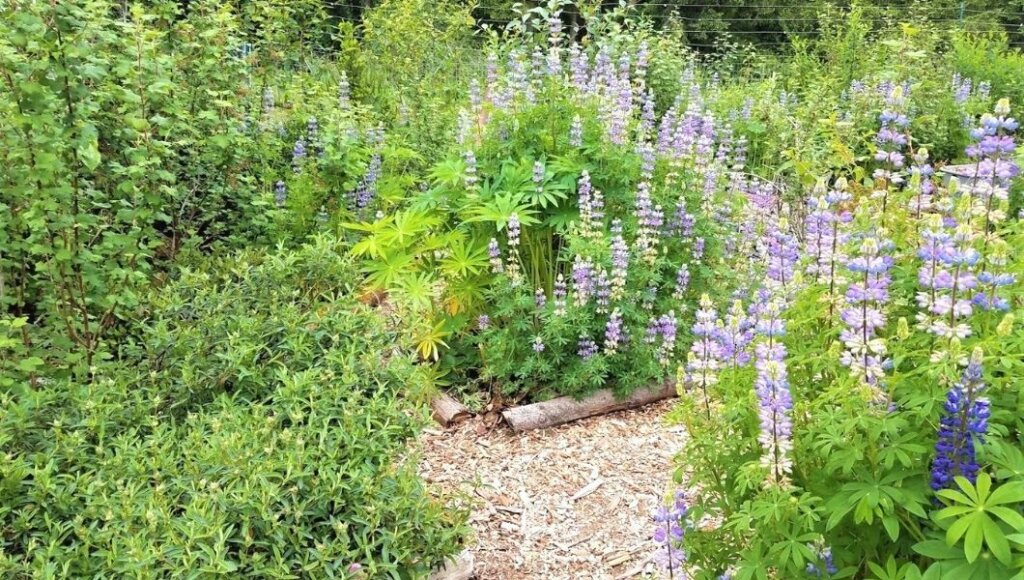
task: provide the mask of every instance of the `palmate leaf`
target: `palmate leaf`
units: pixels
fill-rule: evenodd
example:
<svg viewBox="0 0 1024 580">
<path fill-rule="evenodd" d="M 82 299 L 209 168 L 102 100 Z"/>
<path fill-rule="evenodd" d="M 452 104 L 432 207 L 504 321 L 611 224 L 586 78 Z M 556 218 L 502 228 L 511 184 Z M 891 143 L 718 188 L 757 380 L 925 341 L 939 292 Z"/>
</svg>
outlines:
<svg viewBox="0 0 1024 580">
<path fill-rule="evenodd" d="M 1016 505 L 1024 500 L 1024 482 L 1011 482 L 1001 486 L 993 492 L 991 477 L 986 473 L 980 473 L 975 484 L 961 476 L 954 478 L 960 490 L 947 489 L 937 492 L 940 497 L 952 503 L 935 514 L 936 521 L 953 520 L 946 533 L 946 541 L 949 546 L 954 546 L 963 539 L 964 553 L 968 563 L 976 562 L 984 546 L 1003 564 L 1011 565 L 1012 557 L 1006 530 L 993 517 L 997 518 L 1015 530 L 1024 528 L 1024 516 L 1005 505 Z"/>
<path fill-rule="evenodd" d="M 449 255 L 442 262 L 442 267 L 445 273 L 455 277 L 465 277 L 482 272 L 489 264 L 489 257 L 485 246 L 476 244 L 472 241 L 468 242 L 463 238 L 448 245 Z"/>
<path fill-rule="evenodd" d="M 447 325 L 445 319 L 435 323 L 429 328 L 417 336 L 416 341 L 416 349 L 418 353 L 423 360 L 438 360 L 440 355 L 440 347 L 448 347 L 444 339 L 452 333 L 446 327 Z"/>
<path fill-rule="evenodd" d="M 367 275 L 367 281 L 372 289 L 383 289 L 395 287 L 400 279 L 412 269 L 414 256 L 401 250 L 394 250 L 381 254 L 378 259 L 370 260 L 363 266 L 363 270 Z"/>
<path fill-rule="evenodd" d="M 537 212 L 531 209 L 529 205 L 523 202 L 523 194 L 507 194 L 497 197 L 487 204 L 474 208 L 466 219 L 466 223 L 479 222 L 494 222 L 499 231 L 505 228 L 512 214 L 516 214 L 521 224 L 527 226 L 539 223 L 535 216 Z"/>
<path fill-rule="evenodd" d="M 418 274 L 409 275 L 398 279 L 395 290 L 396 298 L 403 304 L 407 305 L 415 311 L 425 311 L 430 309 L 436 293 L 435 279 L 428 272 L 422 272 Z"/>
</svg>

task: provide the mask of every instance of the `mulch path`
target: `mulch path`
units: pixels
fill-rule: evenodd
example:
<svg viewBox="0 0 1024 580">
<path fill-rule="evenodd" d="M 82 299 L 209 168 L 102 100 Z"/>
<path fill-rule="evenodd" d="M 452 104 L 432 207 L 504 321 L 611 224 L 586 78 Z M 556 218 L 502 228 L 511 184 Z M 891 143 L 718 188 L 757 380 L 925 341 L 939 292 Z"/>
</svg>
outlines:
<svg viewBox="0 0 1024 580">
<path fill-rule="evenodd" d="M 651 513 L 672 490 L 673 456 L 680 450 L 685 433 L 681 427 L 667 425 L 663 417 L 677 402 L 667 400 L 639 409 L 595 417 L 553 428 L 517 434 L 501 425 L 487 431 L 479 418 L 445 431 L 430 429 L 421 437 L 419 470 L 424 479 L 444 492 L 453 493 L 471 508 L 470 522 L 476 533 L 469 548 L 474 557 L 476 577 L 482 580 L 609 578 L 628 578 L 656 571 L 650 557 L 653 551 Z"/>
</svg>

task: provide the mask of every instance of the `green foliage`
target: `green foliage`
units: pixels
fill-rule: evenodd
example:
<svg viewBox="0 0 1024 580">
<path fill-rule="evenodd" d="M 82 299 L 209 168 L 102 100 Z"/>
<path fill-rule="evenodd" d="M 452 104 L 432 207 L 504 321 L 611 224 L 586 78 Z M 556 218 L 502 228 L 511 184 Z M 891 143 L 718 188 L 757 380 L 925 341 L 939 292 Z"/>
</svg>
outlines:
<svg viewBox="0 0 1024 580">
<path fill-rule="evenodd" d="M 414 436 L 423 417 L 410 411 L 404 397 L 415 372 L 377 316 L 349 297 L 353 273 L 336 242 L 320 239 L 294 252 L 248 252 L 183 276 L 158 292 L 145 326 L 137 365 L 102 365 L 89 385 L 57 380 L 35 389 L 23 385 L 0 396 L 0 440 L 7 458 L 0 470 L 1 571 L 6 576 L 176 575 L 186 570 L 201 575 L 353 577 L 349 566 L 358 563 L 372 577 L 416 577 L 457 551 L 463 533 L 458 512 L 445 511 L 423 488 L 405 455 L 405 442 Z"/>
</svg>

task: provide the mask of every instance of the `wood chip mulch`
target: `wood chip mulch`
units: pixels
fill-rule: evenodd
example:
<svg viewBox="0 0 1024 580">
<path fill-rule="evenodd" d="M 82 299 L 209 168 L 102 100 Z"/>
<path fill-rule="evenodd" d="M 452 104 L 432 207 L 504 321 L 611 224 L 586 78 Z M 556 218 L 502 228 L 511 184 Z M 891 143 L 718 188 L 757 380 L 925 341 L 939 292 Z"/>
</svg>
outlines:
<svg viewBox="0 0 1024 580">
<path fill-rule="evenodd" d="M 600 416 L 549 429 L 516 434 L 503 425 L 486 431 L 478 418 L 446 431 L 431 428 L 422 437 L 419 451 L 421 476 L 440 490 L 463 498 L 471 509 L 470 523 L 476 532 L 469 549 L 474 557 L 476 577 L 482 580 L 609 578 L 629 578 L 656 571 L 650 557 L 653 552 L 651 513 L 672 490 L 673 456 L 680 450 L 684 435 L 683 428 L 667 425 L 663 418 L 676 402 L 669 399 L 640 409 Z"/>
</svg>

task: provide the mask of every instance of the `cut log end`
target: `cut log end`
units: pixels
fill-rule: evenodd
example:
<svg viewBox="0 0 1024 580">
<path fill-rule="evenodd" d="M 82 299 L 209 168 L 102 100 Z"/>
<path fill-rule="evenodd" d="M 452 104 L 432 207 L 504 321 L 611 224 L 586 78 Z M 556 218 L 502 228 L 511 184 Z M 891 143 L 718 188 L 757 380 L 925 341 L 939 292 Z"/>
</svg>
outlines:
<svg viewBox="0 0 1024 580">
<path fill-rule="evenodd" d="M 472 553 L 468 551 L 463 551 L 453 560 L 447 563 L 441 568 L 432 572 L 428 580 L 468 580 L 474 577 L 474 558 Z"/>
<path fill-rule="evenodd" d="M 562 397 L 532 404 L 507 409 L 501 414 L 508 425 L 515 431 L 523 431 L 550 427 L 584 418 L 638 407 L 664 399 L 676 396 L 676 387 L 670 383 L 660 386 L 637 390 L 624 399 L 618 401 L 610 389 L 601 390 L 579 401 L 569 397 Z"/>
<path fill-rule="evenodd" d="M 446 393 L 443 393 L 433 399 L 431 403 L 433 417 L 436 422 L 445 427 L 460 423 L 471 417 L 471 413 L 468 408 Z"/>
</svg>

